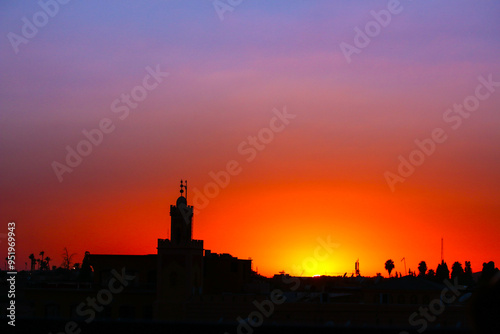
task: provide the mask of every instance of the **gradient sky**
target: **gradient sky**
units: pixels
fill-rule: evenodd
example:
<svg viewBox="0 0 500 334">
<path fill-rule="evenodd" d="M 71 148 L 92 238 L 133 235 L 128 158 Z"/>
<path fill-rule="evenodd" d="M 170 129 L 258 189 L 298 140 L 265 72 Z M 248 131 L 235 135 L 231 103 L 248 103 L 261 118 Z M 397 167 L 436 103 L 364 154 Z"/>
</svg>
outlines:
<svg viewBox="0 0 500 334">
<path fill-rule="evenodd" d="M 498 240 L 500 235 L 500 86 L 454 131 L 443 119 L 444 112 L 475 93 L 479 75 L 500 82 L 500 2 L 485 1 L 400 2 L 401 11 L 348 63 L 339 46 L 342 42 L 354 44 L 355 26 L 363 30 L 373 18 L 370 12 L 387 8 L 387 1 L 244 1 L 220 19 L 211 1 L 71 1 L 63 6 L 15 53 L 8 37 L 10 32 L 22 36 L 23 16 L 30 21 L 41 8 L 35 1 L 3 1 L 0 5 L 1 58 L 0 103 L 1 234 L 6 232 L 9 219 L 17 222 L 17 270 L 23 269 L 29 254 L 43 251 L 59 266 L 64 246 L 81 262 L 85 252 L 117 254 L 155 254 L 157 238 L 169 238 L 169 205 L 176 203 L 180 179 L 188 179 L 190 200 L 212 180 L 208 173 L 224 170 L 231 159 L 240 163 L 241 170 L 194 218 L 194 238 L 205 240 L 205 249 L 253 259 L 253 269 L 270 276 L 282 270 L 297 275 L 352 273 L 358 257 L 362 275 L 385 274 L 383 262 L 392 257 L 397 271 L 404 272 L 403 256 L 407 267 L 414 270 L 422 259 L 434 270 L 440 260 L 440 239 L 444 237 L 446 262 L 471 260 L 473 271 L 481 270 L 483 262 L 492 260 L 499 264 Z M 442 128 L 448 137 L 393 193 L 384 176 L 385 171 L 397 173 L 400 155 L 407 158 L 416 147 L 415 140 L 429 138 L 434 128 Z M 115 127 L 71 173 L 65 173 L 60 183 L 51 164 L 56 161 L 64 164 L 67 146 L 74 148 L 85 138 L 81 131 L 97 128 L 103 118 L 109 118 Z M 124 120 L 111 110 L 111 103 L 142 83 L 148 66 L 170 73 Z M 269 125 L 274 109 L 285 109 L 296 117 L 249 163 L 237 146 Z M 320 238 L 338 244 L 329 257 L 311 264 Z M 6 254 L 6 241 L 0 237 L 0 255 Z"/>
</svg>

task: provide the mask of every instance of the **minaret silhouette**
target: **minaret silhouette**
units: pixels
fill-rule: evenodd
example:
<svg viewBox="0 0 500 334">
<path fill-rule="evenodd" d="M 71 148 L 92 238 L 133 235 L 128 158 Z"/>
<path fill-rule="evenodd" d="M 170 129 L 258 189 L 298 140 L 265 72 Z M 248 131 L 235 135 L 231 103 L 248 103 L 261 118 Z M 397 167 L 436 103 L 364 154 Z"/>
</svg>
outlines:
<svg viewBox="0 0 500 334">
<path fill-rule="evenodd" d="M 177 200 L 175 205 L 170 205 L 171 227 L 171 239 L 174 244 L 184 244 L 189 243 L 192 239 L 192 229 L 193 207 L 187 205 L 187 198 L 183 196 L 184 188 L 186 188 L 186 196 L 187 194 L 187 185 L 184 185 L 182 179 L 181 182 L 180 196 Z"/>
<path fill-rule="evenodd" d="M 170 205 L 171 227 L 171 239 L 158 239 L 158 266 L 157 271 L 158 275 L 157 284 L 157 313 L 159 317 L 165 319 L 176 318 L 176 314 L 180 311 L 178 303 L 188 299 L 192 295 L 202 293 L 203 281 L 203 240 L 192 240 L 192 231 L 193 206 L 188 205 L 186 197 L 183 194 L 185 188 L 187 191 L 187 180 L 185 184 L 181 179 L 180 197 L 176 200 L 176 205 Z"/>
</svg>

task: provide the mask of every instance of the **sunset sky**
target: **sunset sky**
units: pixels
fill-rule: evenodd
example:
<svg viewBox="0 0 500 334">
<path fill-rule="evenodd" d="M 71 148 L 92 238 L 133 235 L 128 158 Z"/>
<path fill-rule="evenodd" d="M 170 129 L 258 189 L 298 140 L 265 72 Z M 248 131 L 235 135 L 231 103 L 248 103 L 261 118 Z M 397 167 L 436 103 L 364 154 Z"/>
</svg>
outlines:
<svg viewBox="0 0 500 334">
<path fill-rule="evenodd" d="M 282 270 L 294 275 L 351 274 L 358 258 L 362 275 L 387 274 L 383 265 L 388 258 L 395 260 L 395 271 L 404 272 L 403 256 L 407 267 L 415 270 L 422 259 L 434 270 L 439 261 L 442 236 L 446 263 L 471 261 L 473 271 L 480 271 L 483 262 L 492 260 L 499 266 L 500 202 L 500 3 L 483 1 L 355 1 L 217 1 L 70 1 L 64 5 L 54 0 L 45 0 L 47 15 L 36 1 L 3 1 L 0 5 L 0 71 L 1 234 L 7 232 L 7 221 L 16 221 L 17 270 L 24 269 L 30 253 L 46 252 L 59 267 L 64 247 L 77 254 L 75 262 L 81 262 L 86 250 L 96 254 L 155 254 L 157 238 L 169 238 L 169 209 L 179 195 L 179 180 L 188 179 L 188 201 L 195 204 L 194 238 L 203 239 L 205 249 L 253 260 L 253 269 L 268 277 Z M 226 171 L 229 164 L 233 170 L 227 183 L 214 187 L 212 174 Z M 78 161 L 67 164 L 68 149 L 87 153 Z M 317 248 L 329 240 L 335 247 L 319 260 Z M 7 247 L 5 234 L 0 236 L 0 256 L 6 257 Z M 84 132 L 94 134 L 94 145 L 87 140 Z M 409 158 L 419 164 L 408 171 Z M 453 110 L 456 104 L 469 109 Z"/>
</svg>

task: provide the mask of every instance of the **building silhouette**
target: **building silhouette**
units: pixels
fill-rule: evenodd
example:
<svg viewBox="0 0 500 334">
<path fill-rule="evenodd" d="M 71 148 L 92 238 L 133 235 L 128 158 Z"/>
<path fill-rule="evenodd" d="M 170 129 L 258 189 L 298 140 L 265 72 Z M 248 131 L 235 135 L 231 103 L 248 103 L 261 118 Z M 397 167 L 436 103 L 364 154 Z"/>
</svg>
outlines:
<svg viewBox="0 0 500 334">
<path fill-rule="evenodd" d="M 185 308 L 185 303 L 203 295 L 208 300 L 218 299 L 214 295 L 242 293 L 247 291 L 254 274 L 251 269 L 251 260 L 242 260 L 227 254 L 217 254 L 203 248 L 203 240 L 192 240 L 192 230 L 193 206 L 188 205 L 183 189 L 188 187 L 181 182 L 181 194 L 174 205 L 170 205 L 170 239 L 157 239 L 157 254 L 145 255 L 126 255 L 94 254 L 86 252 L 78 278 L 57 277 L 56 272 L 45 273 L 39 277 L 34 276 L 32 281 L 26 290 L 32 306 L 31 316 L 46 318 L 68 317 L 73 318 L 82 318 L 80 313 L 85 313 L 86 307 L 80 312 L 74 309 L 89 295 L 97 296 L 100 290 L 107 287 L 117 272 L 133 279 L 127 280 L 127 288 L 112 297 L 112 302 L 103 306 L 103 310 L 95 313 L 97 318 L 110 319 L 138 319 L 183 320 L 188 318 Z"/>
<path fill-rule="evenodd" d="M 175 204 L 170 206 L 170 238 L 157 240 L 157 253 L 146 255 L 122 255 L 86 253 L 79 271 L 54 270 L 29 272 L 29 277 L 20 283 L 19 311 L 21 316 L 31 319 L 48 319 L 71 320 L 82 324 L 90 322 L 142 321 L 153 324 L 159 322 L 229 324 L 248 327 L 253 320 L 250 315 L 259 313 L 266 324 L 281 325 L 336 326 L 340 328 L 360 327 L 367 328 L 401 328 L 414 331 L 416 326 L 409 322 L 409 317 L 422 308 L 437 304 L 446 288 L 445 284 L 430 281 L 420 277 L 406 276 L 401 278 L 363 277 L 359 275 L 348 277 L 292 277 L 283 272 L 271 278 L 263 277 L 252 271 L 252 261 L 234 257 L 229 254 L 217 254 L 205 249 L 203 240 L 193 239 L 193 207 L 189 205 L 183 190 L 188 188 L 186 184 L 181 183 L 181 193 Z M 428 328 L 463 328 L 467 326 L 467 297 L 472 290 L 467 289 L 455 298 L 436 319 L 427 322 Z M 277 290 L 282 297 L 275 299 Z M 420 315 L 415 321 L 423 321 Z M 359 271 L 359 261 L 355 267 Z"/>
</svg>

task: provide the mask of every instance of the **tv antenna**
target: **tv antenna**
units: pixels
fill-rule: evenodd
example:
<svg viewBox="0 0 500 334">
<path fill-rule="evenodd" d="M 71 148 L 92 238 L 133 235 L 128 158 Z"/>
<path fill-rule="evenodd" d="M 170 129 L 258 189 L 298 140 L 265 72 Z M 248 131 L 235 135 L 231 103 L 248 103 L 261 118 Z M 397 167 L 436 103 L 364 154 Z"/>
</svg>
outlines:
<svg viewBox="0 0 500 334">
<path fill-rule="evenodd" d="M 445 262 L 444 261 L 444 247 L 443 236 L 441 239 L 441 263 Z"/>
</svg>

